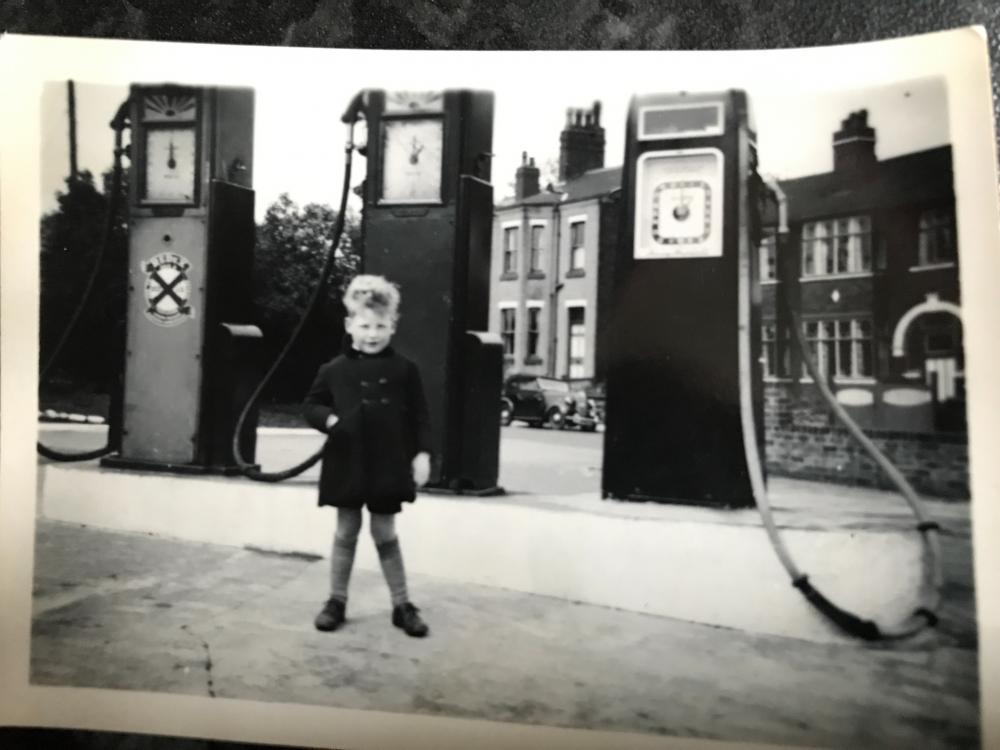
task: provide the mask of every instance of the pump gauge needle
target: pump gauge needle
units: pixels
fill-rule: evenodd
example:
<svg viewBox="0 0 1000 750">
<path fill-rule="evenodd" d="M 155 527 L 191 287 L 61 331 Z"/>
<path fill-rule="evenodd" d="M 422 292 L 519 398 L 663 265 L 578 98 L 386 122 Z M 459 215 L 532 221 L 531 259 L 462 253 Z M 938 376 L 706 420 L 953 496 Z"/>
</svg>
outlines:
<svg viewBox="0 0 1000 750">
<path fill-rule="evenodd" d="M 171 140 L 168 146 L 169 152 L 169 156 L 167 164 L 168 168 L 172 170 L 176 168 L 177 164 L 175 157 L 175 146 L 172 140 Z"/>
<path fill-rule="evenodd" d="M 673 211 L 674 218 L 679 221 L 683 221 L 687 219 L 690 213 L 690 210 L 688 205 L 690 201 L 685 194 L 684 188 L 682 185 L 678 198 L 678 202 Z"/>
</svg>

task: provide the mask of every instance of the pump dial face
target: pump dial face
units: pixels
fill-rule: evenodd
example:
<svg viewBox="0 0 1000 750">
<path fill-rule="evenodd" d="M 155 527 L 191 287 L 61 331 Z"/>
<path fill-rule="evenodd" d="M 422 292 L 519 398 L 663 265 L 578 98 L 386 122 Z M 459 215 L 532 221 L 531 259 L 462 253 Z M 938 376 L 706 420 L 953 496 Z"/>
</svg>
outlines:
<svg viewBox="0 0 1000 750">
<path fill-rule="evenodd" d="M 384 121 L 384 142 L 381 203 L 436 203 L 441 201 L 442 156 L 443 148 L 443 122 L 440 118 L 388 120 Z"/>
<path fill-rule="evenodd" d="M 636 166 L 636 206 L 634 252 L 635 258 L 710 257 L 722 255 L 723 155 L 717 148 L 646 152 L 639 157 Z"/>
<path fill-rule="evenodd" d="M 197 170 L 197 157 L 195 131 L 190 127 L 166 127 L 146 130 L 146 178 L 144 203 L 193 203 L 195 199 Z"/>
<path fill-rule="evenodd" d="M 712 195 L 711 186 L 703 180 L 676 180 L 659 183 L 653 190 L 652 221 L 651 229 L 654 241 L 663 245 L 689 244 L 704 241 L 711 233 L 711 203 Z"/>
</svg>

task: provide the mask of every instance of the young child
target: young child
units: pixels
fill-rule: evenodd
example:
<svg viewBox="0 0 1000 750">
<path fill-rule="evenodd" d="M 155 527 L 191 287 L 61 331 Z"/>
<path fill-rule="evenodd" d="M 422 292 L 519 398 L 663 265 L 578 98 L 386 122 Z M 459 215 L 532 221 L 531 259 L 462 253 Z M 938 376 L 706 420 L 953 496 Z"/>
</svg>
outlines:
<svg viewBox="0 0 1000 750">
<path fill-rule="evenodd" d="M 391 595 L 392 623 L 414 637 L 424 637 L 429 630 L 408 598 L 405 571 L 394 522 L 403 502 L 414 502 L 416 486 L 427 482 L 430 466 L 430 431 L 428 411 L 417 365 L 393 350 L 389 344 L 397 323 L 400 291 L 382 276 L 360 275 L 349 284 L 343 301 L 348 314 L 344 325 L 351 341 L 345 352 L 320 367 L 302 410 L 308 423 L 329 436 L 324 448 L 319 486 L 319 505 L 337 506 L 337 525 L 333 543 L 330 597 L 314 621 L 317 630 L 335 631 L 345 620 L 348 585 L 365 504 L 370 512 L 370 530 Z"/>
</svg>

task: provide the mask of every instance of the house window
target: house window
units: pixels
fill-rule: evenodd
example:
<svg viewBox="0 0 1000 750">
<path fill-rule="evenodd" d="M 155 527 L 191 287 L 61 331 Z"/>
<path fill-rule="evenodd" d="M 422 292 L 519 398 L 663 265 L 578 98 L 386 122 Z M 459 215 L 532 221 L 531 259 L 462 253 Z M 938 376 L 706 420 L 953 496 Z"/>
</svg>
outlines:
<svg viewBox="0 0 1000 750">
<path fill-rule="evenodd" d="M 541 318 L 542 308 L 539 306 L 531 306 L 527 308 L 527 347 L 526 358 L 534 360 L 540 359 L 541 327 Z"/>
<path fill-rule="evenodd" d="M 822 375 L 835 378 L 865 378 L 873 376 L 872 332 L 871 320 L 862 318 L 853 319 L 813 320 L 804 322 L 804 331 L 813 360 Z M 803 373 L 806 377 L 808 373 L 803 364 Z"/>
<path fill-rule="evenodd" d="M 919 266 L 954 262 L 957 255 L 952 211 L 941 209 L 931 209 L 921 213 L 919 219 L 918 252 L 918 261 Z"/>
<path fill-rule="evenodd" d="M 568 377 L 573 378 L 585 378 L 586 337 L 585 318 L 585 307 L 568 307 Z"/>
<path fill-rule="evenodd" d="M 530 238 L 529 271 L 537 273 L 543 271 L 543 234 L 545 227 L 542 225 L 533 225 L 530 229 Z"/>
<path fill-rule="evenodd" d="M 517 253 L 518 227 L 511 227 L 503 229 L 503 234 L 502 273 L 506 275 L 516 274 L 517 266 Z"/>
<path fill-rule="evenodd" d="M 870 219 L 864 215 L 803 224 L 802 234 L 802 276 L 807 277 L 841 274 L 870 272 L 872 268 L 872 250 Z"/>
<path fill-rule="evenodd" d="M 516 309 L 513 307 L 502 307 L 500 310 L 500 333 L 503 346 L 503 351 L 505 356 L 514 356 L 516 328 Z"/>
<path fill-rule="evenodd" d="M 777 245 L 776 236 L 773 231 L 768 231 L 762 239 L 759 250 L 760 272 L 760 281 L 772 281 L 777 280 Z"/>
<path fill-rule="evenodd" d="M 570 259 L 569 270 L 572 272 L 583 272 L 585 265 L 585 233 L 586 221 L 577 221 L 570 224 Z"/>
</svg>

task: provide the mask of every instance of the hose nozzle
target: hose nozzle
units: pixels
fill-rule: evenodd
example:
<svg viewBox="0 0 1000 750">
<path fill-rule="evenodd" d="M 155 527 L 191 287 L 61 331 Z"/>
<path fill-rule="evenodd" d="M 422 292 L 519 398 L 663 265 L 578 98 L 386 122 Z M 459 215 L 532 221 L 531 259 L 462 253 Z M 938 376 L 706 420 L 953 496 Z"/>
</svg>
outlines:
<svg viewBox="0 0 1000 750">
<path fill-rule="evenodd" d="M 361 116 L 367 104 L 367 90 L 361 90 L 351 100 L 344 112 L 341 118 L 342 122 L 349 125 L 354 124 Z"/>
</svg>

